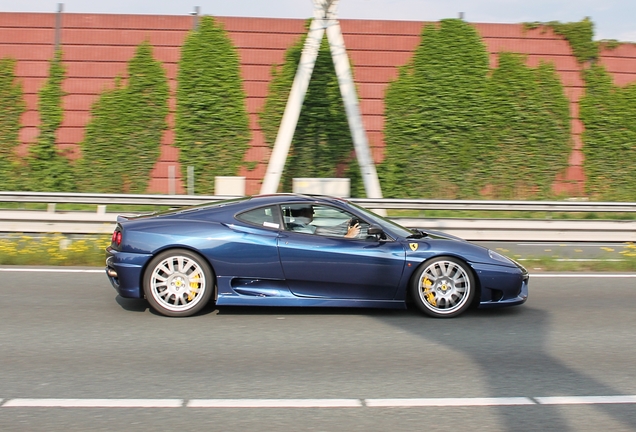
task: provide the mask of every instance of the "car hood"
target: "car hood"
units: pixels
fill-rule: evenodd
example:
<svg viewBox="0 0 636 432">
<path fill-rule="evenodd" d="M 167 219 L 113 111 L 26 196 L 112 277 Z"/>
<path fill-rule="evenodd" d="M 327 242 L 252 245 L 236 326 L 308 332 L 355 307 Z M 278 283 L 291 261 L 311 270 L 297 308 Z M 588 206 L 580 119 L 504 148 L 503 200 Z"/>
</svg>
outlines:
<svg viewBox="0 0 636 432">
<path fill-rule="evenodd" d="M 442 239 L 453 240 L 457 241 L 466 242 L 467 241 L 459 237 L 442 232 L 433 230 L 419 230 L 427 234 L 429 238 Z"/>
<path fill-rule="evenodd" d="M 424 235 L 421 237 L 415 237 L 407 238 L 407 240 L 429 239 L 444 240 L 450 240 L 462 242 L 467 242 L 467 241 L 459 237 L 439 231 L 431 230 L 426 230 L 418 228 L 408 228 L 414 231 L 422 233 Z"/>
</svg>

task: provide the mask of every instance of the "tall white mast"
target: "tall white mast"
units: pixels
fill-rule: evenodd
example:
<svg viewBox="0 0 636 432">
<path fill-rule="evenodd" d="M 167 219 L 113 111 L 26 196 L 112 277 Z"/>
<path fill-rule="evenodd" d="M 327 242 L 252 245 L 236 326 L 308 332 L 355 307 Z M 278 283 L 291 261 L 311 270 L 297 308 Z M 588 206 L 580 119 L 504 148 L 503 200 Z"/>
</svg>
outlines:
<svg viewBox="0 0 636 432">
<path fill-rule="evenodd" d="M 326 31 L 342 97 L 358 161 L 361 171 L 367 198 L 382 198 L 381 189 L 362 120 L 350 66 L 339 22 L 336 17 L 338 0 L 314 0 L 314 19 L 311 24 L 291 90 L 261 190 L 261 194 L 276 193 L 279 184 L 307 90 L 318 54 L 322 37 Z"/>
</svg>

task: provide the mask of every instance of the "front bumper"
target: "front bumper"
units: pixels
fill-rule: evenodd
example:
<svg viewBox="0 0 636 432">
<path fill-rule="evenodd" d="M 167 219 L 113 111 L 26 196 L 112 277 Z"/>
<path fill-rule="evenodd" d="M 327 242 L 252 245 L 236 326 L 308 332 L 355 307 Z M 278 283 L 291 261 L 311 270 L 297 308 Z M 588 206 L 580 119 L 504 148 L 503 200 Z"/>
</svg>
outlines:
<svg viewBox="0 0 636 432">
<path fill-rule="evenodd" d="M 489 308 L 520 305 L 527 301 L 529 289 L 529 275 L 526 269 L 517 264 L 518 267 L 496 266 L 485 264 L 480 264 L 472 266 L 479 276 L 481 293 L 479 304 L 479 308 Z"/>
<path fill-rule="evenodd" d="M 480 302 L 479 308 L 487 308 L 507 306 L 511 306 L 520 305 L 526 302 L 528 297 L 528 290 L 529 280 L 527 277 L 522 283 L 519 293 L 516 297 L 498 300 L 498 301 L 489 300 Z"/>
</svg>

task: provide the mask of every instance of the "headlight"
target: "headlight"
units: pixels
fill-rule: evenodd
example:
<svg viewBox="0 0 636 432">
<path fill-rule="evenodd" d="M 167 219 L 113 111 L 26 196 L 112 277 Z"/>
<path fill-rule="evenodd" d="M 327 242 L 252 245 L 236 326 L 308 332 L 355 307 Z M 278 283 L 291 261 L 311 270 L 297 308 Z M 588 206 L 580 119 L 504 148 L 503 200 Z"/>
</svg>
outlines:
<svg viewBox="0 0 636 432">
<path fill-rule="evenodd" d="M 510 259 L 503 255 L 491 250 L 488 250 L 490 258 L 494 260 L 502 262 L 508 264 L 513 264 L 514 266 L 514 262 Z"/>
<path fill-rule="evenodd" d="M 519 268 L 522 272 L 525 278 L 527 278 L 528 273 L 525 267 L 516 261 L 503 255 L 491 250 L 489 250 L 489 256 L 494 260 L 509 264 L 512 264 Z"/>
</svg>

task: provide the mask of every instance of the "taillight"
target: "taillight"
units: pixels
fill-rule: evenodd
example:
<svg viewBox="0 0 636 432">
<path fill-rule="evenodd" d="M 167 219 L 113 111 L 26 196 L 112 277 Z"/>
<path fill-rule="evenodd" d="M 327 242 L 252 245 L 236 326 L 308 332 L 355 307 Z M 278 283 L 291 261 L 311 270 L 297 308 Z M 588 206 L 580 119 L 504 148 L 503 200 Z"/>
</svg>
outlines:
<svg viewBox="0 0 636 432">
<path fill-rule="evenodd" d="M 122 239 L 122 235 L 121 231 L 117 230 L 113 232 L 111 240 L 112 243 L 118 246 L 120 246 Z"/>
</svg>

